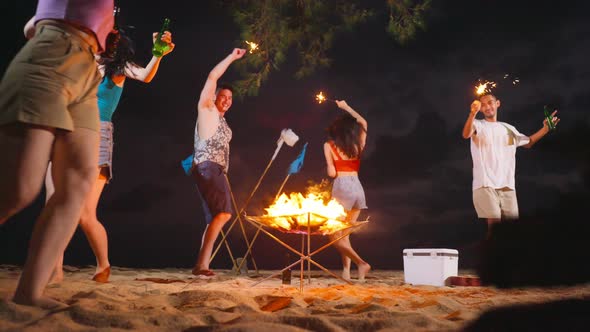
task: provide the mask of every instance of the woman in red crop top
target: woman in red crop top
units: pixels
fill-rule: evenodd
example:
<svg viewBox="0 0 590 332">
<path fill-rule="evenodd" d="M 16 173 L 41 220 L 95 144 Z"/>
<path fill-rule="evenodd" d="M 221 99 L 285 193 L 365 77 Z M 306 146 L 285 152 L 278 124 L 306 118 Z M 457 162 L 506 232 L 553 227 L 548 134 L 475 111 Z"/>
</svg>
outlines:
<svg viewBox="0 0 590 332">
<path fill-rule="evenodd" d="M 332 123 L 328 129 L 328 140 L 324 145 L 324 150 L 327 166 L 327 174 L 334 179 L 332 190 L 332 198 L 336 199 L 344 208 L 347 212 L 347 219 L 352 222 L 356 221 L 362 209 L 367 208 L 363 188 L 358 178 L 358 173 L 360 166 L 360 157 L 365 145 L 367 133 L 367 123 L 365 119 L 348 105 L 344 100 L 336 100 L 337 106 L 346 112 Z M 352 247 L 348 235 L 335 243 L 335 246 L 342 256 L 343 268 L 342 278 L 349 280 L 351 260 L 356 263 L 358 270 L 358 280 L 363 281 L 371 266 L 362 259 Z M 331 236 L 335 238 L 339 237 L 337 233 Z"/>
</svg>

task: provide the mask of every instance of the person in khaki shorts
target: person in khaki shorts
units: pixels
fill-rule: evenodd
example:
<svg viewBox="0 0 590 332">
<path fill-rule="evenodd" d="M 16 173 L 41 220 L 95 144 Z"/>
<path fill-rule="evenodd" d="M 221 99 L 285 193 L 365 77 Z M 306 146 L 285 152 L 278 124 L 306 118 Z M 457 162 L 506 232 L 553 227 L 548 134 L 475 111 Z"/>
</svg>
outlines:
<svg viewBox="0 0 590 332">
<path fill-rule="evenodd" d="M 522 146 L 526 148 L 531 147 L 550 131 L 546 119 L 543 122 L 543 127 L 535 133 L 530 136 L 523 135 L 513 126 L 506 123 L 497 121 L 497 112 L 501 102 L 491 91 L 480 96 L 478 100 L 473 101 L 470 112 L 463 129 L 463 138 L 471 140 L 470 146 L 473 163 L 473 201 L 478 217 L 487 219 L 488 227 L 488 234 L 493 224 L 505 219 L 517 219 L 519 215 L 515 186 L 515 160 L 516 148 Z M 478 112 L 483 112 L 484 119 L 475 119 Z M 555 125 L 561 120 L 554 116 L 557 110 L 552 115 Z"/>
<path fill-rule="evenodd" d="M 74 232 L 80 215 L 82 205 L 97 175 L 98 141 L 99 120 L 96 92 L 100 78 L 93 55 L 103 49 L 106 35 L 113 27 L 113 0 L 39 0 L 34 18 L 25 30 L 25 36 L 31 36 L 30 30 L 34 27 L 35 33 L 17 54 L 6 70 L 0 83 L 0 150 L 2 154 L 0 165 L 0 225 L 31 203 L 40 191 L 49 161 L 53 163 L 53 178 L 55 182 L 55 192 L 38 217 L 31 238 L 27 258 L 12 301 L 21 304 L 52 308 L 65 305 L 43 295 L 58 256 L 62 253 Z"/>
</svg>

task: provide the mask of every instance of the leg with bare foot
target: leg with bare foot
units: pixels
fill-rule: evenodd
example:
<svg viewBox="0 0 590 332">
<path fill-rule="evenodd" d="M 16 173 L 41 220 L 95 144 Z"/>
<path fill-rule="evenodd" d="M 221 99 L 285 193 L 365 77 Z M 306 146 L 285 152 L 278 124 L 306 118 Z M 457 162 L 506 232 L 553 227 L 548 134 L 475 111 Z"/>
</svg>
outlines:
<svg viewBox="0 0 590 332">
<path fill-rule="evenodd" d="M 92 279 L 97 282 L 104 283 L 108 282 L 110 275 L 110 263 L 108 257 L 108 238 L 106 230 L 102 224 L 97 218 L 96 211 L 101 194 L 106 183 L 106 176 L 101 174 L 95 182 L 93 187 L 85 202 L 80 219 L 80 226 L 85 234 L 88 241 L 96 258 L 97 264 L 96 270 Z"/>
<path fill-rule="evenodd" d="M 231 217 L 231 213 L 222 212 L 217 214 L 206 228 L 202 238 L 202 242 L 197 262 L 192 272 L 195 275 L 209 277 L 215 275 L 209 269 L 212 252 L 215 241 L 224 225 Z"/>
<path fill-rule="evenodd" d="M 358 272 L 358 282 L 365 282 L 365 277 L 372 267 L 360 257 L 352 247 L 349 236 L 347 236 L 341 240 L 343 241 L 342 245 L 348 257 L 354 261 L 357 266 Z M 347 215 L 347 219 L 352 223 L 356 222 L 360 213 L 360 209 L 352 209 Z"/>
<path fill-rule="evenodd" d="M 350 241 L 349 236 L 346 236 L 338 241 L 335 245 L 339 251 L 342 255 L 347 257 L 351 260 L 357 265 L 358 271 L 358 282 L 365 282 L 365 277 L 371 268 L 371 266 L 360 257 L 352 247 Z"/>
<path fill-rule="evenodd" d="M 347 242 L 343 242 L 343 239 L 341 239 L 335 242 L 334 242 L 333 246 L 337 249 L 340 254 L 342 262 L 343 267 L 342 272 L 342 278 L 346 280 L 351 280 L 350 274 L 351 262 L 351 258 L 347 254 L 345 248 Z M 331 241 L 335 240 L 342 236 L 342 232 L 340 231 L 334 233 L 329 236 Z"/>
<path fill-rule="evenodd" d="M 96 169 L 98 142 L 98 132 L 89 129 L 79 128 L 71 132 L 56 130 L 52 157 L 53 165 L 53 172 L 56 190 L 47 203 L 35 225 L 31 239 L 29 251 L 14 298 L 15 303 L 44 306 L 55 306 L 55 301 L 44 297 L 43 292 L 52 274 L 55 264 L 46 264 L 50 262 L 57 262 L 58 258 L 63 252 L 72 235 L 78 222 L 82 205 L 91 186 L 92 180 L 96 175 Z M 43 176 L 47 166 L 43 166 L 42 172 Z"/>
</svg>

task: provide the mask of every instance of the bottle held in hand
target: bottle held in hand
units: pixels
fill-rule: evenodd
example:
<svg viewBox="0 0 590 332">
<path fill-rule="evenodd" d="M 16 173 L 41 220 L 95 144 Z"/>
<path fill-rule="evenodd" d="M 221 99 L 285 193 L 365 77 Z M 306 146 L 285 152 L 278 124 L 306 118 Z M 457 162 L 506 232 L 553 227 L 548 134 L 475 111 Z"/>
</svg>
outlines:
<svg viewBox="0 0 590 332">
<path fill-rule="evenodd" d="M 553 117 L 551 113 L 552 113 L 547 105 L 545 105 L 544 108 L 544 115 L 547 121 L 547 123 L 549 130 L 554 130 L 555 128 L 555 124 L 553 121 Z"/>
<path fill-rule="evenodd" d="M 161 38 L 165 31 L 169 31 L 170 20 L 169 18 L 165 18 L 162 27 L 160 31 L 157 35 L 152 50 L 152 54 L 157 57 L 162 57 L 165 52 L 170 48 L 168 44 L 162 41 Z"/>
</svg>

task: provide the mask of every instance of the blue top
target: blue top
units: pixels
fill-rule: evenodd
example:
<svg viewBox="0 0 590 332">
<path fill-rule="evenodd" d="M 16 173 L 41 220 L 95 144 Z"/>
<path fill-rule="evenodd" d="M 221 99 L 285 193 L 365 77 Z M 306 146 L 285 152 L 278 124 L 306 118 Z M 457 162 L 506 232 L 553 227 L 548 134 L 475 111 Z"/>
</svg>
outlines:
<svg viewBox="0 0 590 332">
<path fill-rule="evenodd" d="M 111 122 L 112 116 L 116 109 L 120 100 L 123 88 L 118 86 L 114 83 L 110 77 L 105 77 L 99 85 L 97 94 L 98 100 L 98 104 L 100 115 L 100 121 L 107 121 Z"/>
</svg>

